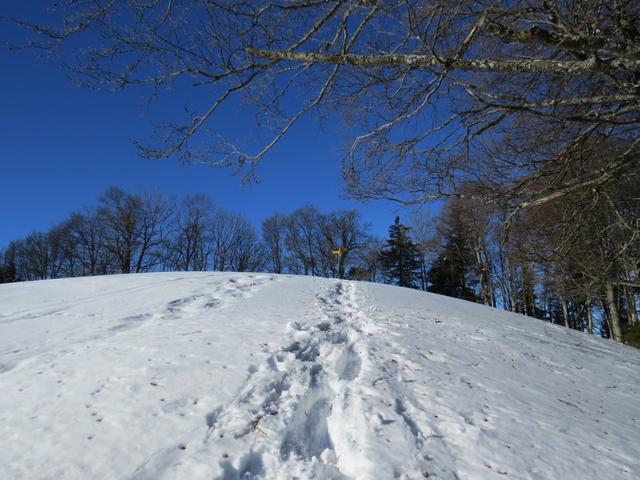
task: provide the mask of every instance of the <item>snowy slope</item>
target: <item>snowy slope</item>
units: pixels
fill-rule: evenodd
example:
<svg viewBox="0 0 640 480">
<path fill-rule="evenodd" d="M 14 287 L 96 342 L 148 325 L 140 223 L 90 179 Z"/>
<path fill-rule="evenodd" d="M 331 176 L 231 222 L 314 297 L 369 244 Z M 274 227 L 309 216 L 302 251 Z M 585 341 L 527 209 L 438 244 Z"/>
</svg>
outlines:
<svg viewBox="0 0 640 480">
<path fill-rule="evenodd" d="M 69 479 L 227 479 L 250 478 L 421 479 L 640 479 L 640 353 L 634 349 L 523 317 L 465 302 L 388 286 L 287 276 L 205 273 L 165 273 L 71 279 L 0 286 L 0 479 L 64 478 Z"/>
</svg>

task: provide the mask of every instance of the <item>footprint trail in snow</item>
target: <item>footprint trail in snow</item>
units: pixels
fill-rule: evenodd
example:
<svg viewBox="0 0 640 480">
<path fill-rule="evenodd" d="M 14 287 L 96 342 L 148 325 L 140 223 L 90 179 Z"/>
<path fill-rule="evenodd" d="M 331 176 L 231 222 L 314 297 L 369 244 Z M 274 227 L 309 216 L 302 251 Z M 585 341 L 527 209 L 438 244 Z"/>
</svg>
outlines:
<svg viewBox="0 0 640 480">
<path fill-rule="evenodd" d="M 313 326 L 291 321 L 287 326 L 290 342 L 268 356 L 264 363 L 254 368 L 242 389 L 230 404 L 218 407 L 206 416 L 206 433 L 186 446 L 188 460 L 183 456 L 180 463 L 170 467 L 171 478 L 187 478 L 211 467 L 212 460 L 217 461 L 218 479 L 249 478 L 399 478 L 429 478 L 455 479 L 455 474 L 445 468 L 440 468 L 426 450 L 426 439 L 404 406 L 410 399 L 398 388 L 394 369 L 382 369 L 384 359 L 375 357 L 371 339 L 386 334 L 368 320 L 366 312 L 359 306 L 356 283 L 340 282 L 331 285 L 325 293 L 317 296 L 318 322 Z M 411 452 L 412 463 L 393 466 L 395 455 L 407 456 Z"/>
</svg>

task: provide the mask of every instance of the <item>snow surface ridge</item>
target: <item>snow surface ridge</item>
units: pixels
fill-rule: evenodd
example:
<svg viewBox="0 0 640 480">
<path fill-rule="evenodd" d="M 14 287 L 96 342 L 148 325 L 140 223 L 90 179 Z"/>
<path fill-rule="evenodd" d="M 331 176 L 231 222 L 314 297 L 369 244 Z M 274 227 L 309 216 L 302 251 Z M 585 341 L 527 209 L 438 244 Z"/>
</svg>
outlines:
<svg viewBox="0 0 640 480">
<path fill-rule="evenodd" d="M 445 297 L 383 285 L 303 277 L 228 273 L 160 273 L 38 282 L 0 287 L 0 479 L 279 479 L 391 479 L 489 480 L 640 479 L 640 353 L 631 348 L 525 317 Z"/>
</svg>

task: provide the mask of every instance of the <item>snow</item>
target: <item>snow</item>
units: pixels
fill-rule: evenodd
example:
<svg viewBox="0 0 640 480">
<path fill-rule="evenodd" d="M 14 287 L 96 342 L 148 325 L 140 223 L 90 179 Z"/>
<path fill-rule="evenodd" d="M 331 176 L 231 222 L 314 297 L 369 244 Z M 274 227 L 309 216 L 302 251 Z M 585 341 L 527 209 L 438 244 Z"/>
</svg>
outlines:
<svg viewBox="0 0 640 480">
<path fill-rule="evenodd" d="M 153 273 L 0 285 L 0 479 L 238 479 L 242 478 L 403 479 L 609 479 L 640 478 L 640 353 L 632 348 L 517 315 L 445 297 L 383 285 L 292 276 L 225 273 Z"/>
</svg>

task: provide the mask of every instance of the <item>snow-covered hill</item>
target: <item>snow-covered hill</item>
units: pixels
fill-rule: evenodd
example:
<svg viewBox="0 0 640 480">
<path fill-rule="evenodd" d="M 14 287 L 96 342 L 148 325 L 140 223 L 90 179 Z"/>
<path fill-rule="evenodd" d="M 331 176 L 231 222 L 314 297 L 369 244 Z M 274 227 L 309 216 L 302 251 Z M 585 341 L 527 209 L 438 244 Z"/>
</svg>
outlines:
<svg viewBox="0 0 640 480">
<path fill-rule="evenodd" d="M 388 286 L 297 277 L 241 274 L 177 273 L 81 278 L 0 286 L 0 478 L 141 479 L 333 478 L 338 479 L 624 479 L 640 478 L 640 354 L 634 349 L 527 318 L 465 302 Z"/>
</svg>

